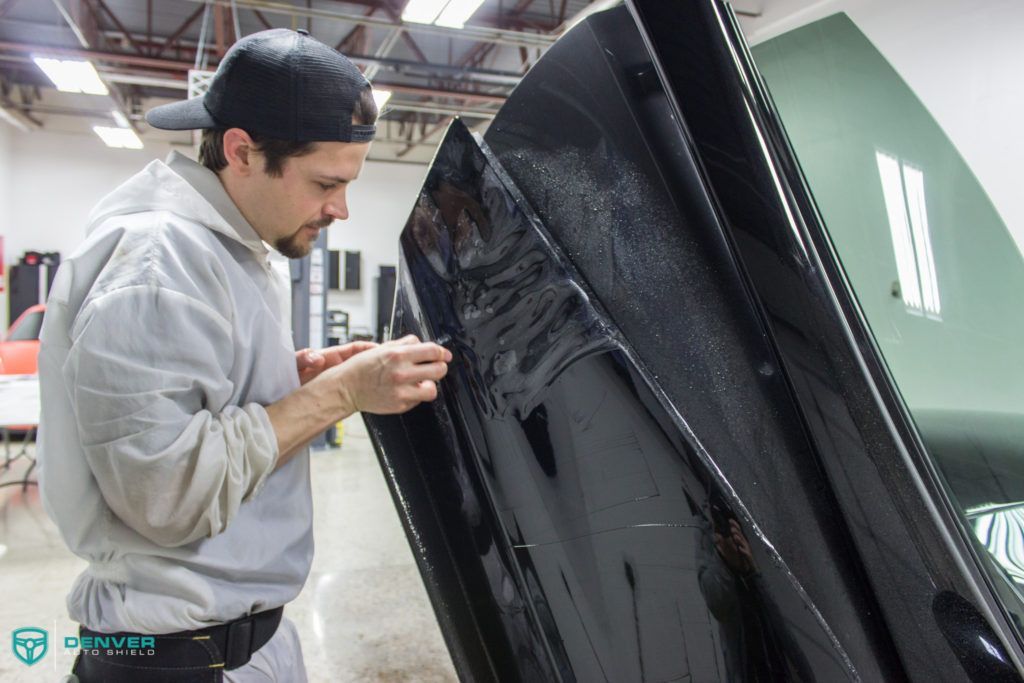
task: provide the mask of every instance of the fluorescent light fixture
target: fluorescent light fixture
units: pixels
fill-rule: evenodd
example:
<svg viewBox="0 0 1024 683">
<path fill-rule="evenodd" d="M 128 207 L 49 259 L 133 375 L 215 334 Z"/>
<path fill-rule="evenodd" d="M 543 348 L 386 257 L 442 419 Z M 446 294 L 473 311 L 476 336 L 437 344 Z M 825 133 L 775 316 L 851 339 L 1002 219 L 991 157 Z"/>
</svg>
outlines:
<svg viewBox="0 0 1024 683">
<path fill-rule="evenodd" d="M 137 149 L 143 149 L 143 143 L 131 128 L 108 127 L 100 126 L 94 126 L 93 130 L 104 142 L 107 146 L 116 148 Z"/>
<path fill-rule="evenodd" d="M 392 91 L 373 89 L 373 96 L 379 112 L 388 101 L 392 95 Z"/>
<path fill-rule="evenodd" d="M 434 22 L 449 2 L 446 0 L 409 0 L 402 14 L 402 20 L 412 22 L 429 24 Z"/>
<path fill-rule="evenodd" d="M 434 22 L 436 25 L 462 29 L 464 27 L 465 21 L 469 19 L 477 10 L 482 4 L 484 0 L 451 0 Z"/>
<path fill-rule="evenodd" d="M 409 0 L 401 16 L 404 21 L 438 25 L 454 28 L 463 28 L 465 23 L 477 10 L 483 4 L 483 0 Z"/>
<path fill-rule="evenodd" d="M 38 57 L 33 57 L 35 62 L 60 91 L 98 95 L 107 95 L 108 91 L 91 62 L 79 60 L 66 60 Z"/>
<path fill-rule="evenodd" d="M 115 109 L 111 111 L 111 115 L 114 120 L 120 128 L 130 128 L 130 124 L 127 118 L 121 111 Z"/>
</svg>

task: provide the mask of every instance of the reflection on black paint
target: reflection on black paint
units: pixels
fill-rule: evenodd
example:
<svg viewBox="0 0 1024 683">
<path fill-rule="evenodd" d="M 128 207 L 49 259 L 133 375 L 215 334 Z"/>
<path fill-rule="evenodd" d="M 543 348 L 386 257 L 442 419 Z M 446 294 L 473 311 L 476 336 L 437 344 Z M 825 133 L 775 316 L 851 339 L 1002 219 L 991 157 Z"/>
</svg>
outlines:
<svg viewBox="0 0 1024 683">
<path fill-rule="evenodd" d="M 643 26 L 624 7 L 591 16 L 559 40 L 519 85 L 491 126 L 481 147 L 457 121 L 446 135 L 403 234 L 393 333 L 444 340 L 455 356 L 437 401 L 397 417 L 365 416 L 455 664 L 464 680 L 578 681 L 961 680 L 960 657 L 987 655 L 952 647 L 931 618 L 935 585 L 964 585 L 929 521 L 901 511 L 919 504 L 907 485 L 894 500 L 883 474 L 902 470 L 877 454 L 894 450 L 891 434 L 846 343 L 848 321 L 837 319 L 821 269 L 808 265 L 808 246 L 789 224 L 775 184 L 782 181 L 801 201 L 799 218 L 814 219 L 793 161 L 778 145 L 781 128 L 751 91 L 740 40 L 720 2 L 629 1 Z"/>
<path fill-rule="evenodd" d="M 522 422 L 523 432 L 533 451 L 541 470 L 550 477 L 556 476 L 557 472 L 554 453 L 549 432 L 548 416 L 546 407 L 542 404 L 536 407 Z"/>
<path fill-rule="evenodd" d="M 698 559 L 718 513 L 738 529 L 747 526 L 685 430 L 673 422 L 621 339 L 494 160 L 456 122 L 441 146 L 402 241 L 402 294 L 395 324 L 396 334 L 415 333 L 427 338 L 444 337 L 456 356 L 439 401 L 400 418 L 367 418 L 381 451 L 402 449 L 389 443 L 398 428 L 412 436 L 416 457 L 428 480 L 443 478 L 447 458 L 458 460 L 459 480 L 491 514 L 475 514 L 462 540 L 452 525 L 445 529 L 450 548 L 471 539 L 481 554 L 454 570 L 477 577 L 488 590 L 467 595 L 470 610 L 487 631 L 476 635 L 490 651 L 507 647 L 504 661 L 525 661 L 512 678 L 530 680 L 525 671 L 547 671 L 541 678 L 590 681 L 765 680 L 766 673 L 785 671 L 791 680 L 810 680 L 801 668 L 784 665 L 802 660 L 801 645 L 787 634 L 794 628 L 825 651 L 835 646 L 769 547 L 753 542 L 749 551 L 763 567 L 765 586 L 789 607 L 786 619 L 761 614 L 767 601 L 741 583 L 719 581 L 713 597 L 746 618 L 738 628 L 722 625 L 704 595 Z M 414 425 L 421 420 L 436 420 L 454 430 L 461 452 L 442 456 Z M 819 664 L 831 680 L 849 676 L 841 656 L 819 656 Z M 437 586 L 431 591 L 439 612 L 451 604 L 450 587 Z"/>
<path fill-rule="evenodd" d="M 972 604 L 959 595 L 950 591 L 942 591 L 936 595 L 932 605 L 937 623 L 958 657 L 964 664 L 971 681 L 975 683 L 1010 683 L 1021 680 L 1012 664 L 1004 654 L 999 640 L 985 619 Z"/>
</svg>

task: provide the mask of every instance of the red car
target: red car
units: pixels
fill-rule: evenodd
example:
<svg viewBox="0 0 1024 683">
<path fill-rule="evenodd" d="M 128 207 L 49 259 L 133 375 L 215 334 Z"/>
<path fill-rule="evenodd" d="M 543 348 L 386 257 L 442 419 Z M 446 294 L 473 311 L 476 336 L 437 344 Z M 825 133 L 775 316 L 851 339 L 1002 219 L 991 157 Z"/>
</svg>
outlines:
<svg viewBox="0 0 1024 683">
<path fill-rule="evenodd" d="M 39 339 L 45 308 L 45 304 L 38 304 L 27 309 L 17 318 L 0 344 L 0 374 L 37 374 L 37 359 L 40 344 Z"/>
</svg>

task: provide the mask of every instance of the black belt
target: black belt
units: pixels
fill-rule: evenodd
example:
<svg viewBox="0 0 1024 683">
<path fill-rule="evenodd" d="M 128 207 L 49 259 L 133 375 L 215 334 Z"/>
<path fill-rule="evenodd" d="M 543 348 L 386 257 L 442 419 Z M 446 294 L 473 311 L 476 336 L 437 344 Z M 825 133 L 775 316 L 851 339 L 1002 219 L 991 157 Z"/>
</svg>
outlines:
<svg viewBox="0 0 1024 683">
<path fill-rule="evenodd" d="M 237 619 L 227 623 L 202 629 L 166 634 L 118 633 L 114 634 L 95 632 L 83 627 L 79 628 L 81 635 L 89 637 L 103 636 L 112 637 L 151 637 L 156 639 L 156 647 L 161 655 L 173 655 L 169 651 L 198 640 L 205 641 L 216 646 L 216 651 L 223 656 L 223 670 L 237 669 L 249 662 L 253 654 L 269 641 L 275 633 L 283 616 L 283 606 Z M 219 663 L 212 665 L 216 668 Z"/>
</svg>

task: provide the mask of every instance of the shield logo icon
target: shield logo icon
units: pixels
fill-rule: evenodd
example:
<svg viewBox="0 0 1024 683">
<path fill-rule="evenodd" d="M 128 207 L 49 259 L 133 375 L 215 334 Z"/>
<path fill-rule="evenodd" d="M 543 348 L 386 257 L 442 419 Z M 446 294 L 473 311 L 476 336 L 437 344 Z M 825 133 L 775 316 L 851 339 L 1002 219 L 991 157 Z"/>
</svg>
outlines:
<svg viewBox="0 0 1024 683">
<path fill-rule="evenodd" d="M 12 648 L 16 657 L 27 665 L 32 665 L 41 660 L 48 650 L 48 631 L 34 627 L 23 627 L 12 632 Z"/>
</svg>

